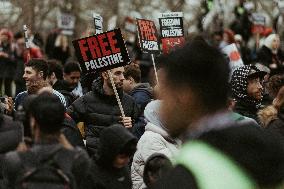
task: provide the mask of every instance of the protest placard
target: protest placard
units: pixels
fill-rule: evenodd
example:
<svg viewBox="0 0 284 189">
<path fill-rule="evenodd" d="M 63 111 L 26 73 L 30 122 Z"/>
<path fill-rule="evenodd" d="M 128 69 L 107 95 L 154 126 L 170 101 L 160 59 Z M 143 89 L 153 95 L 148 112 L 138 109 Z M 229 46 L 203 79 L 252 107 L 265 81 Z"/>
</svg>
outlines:
<svg viewBox="0 0 284 189">
<path fill-rule="evenodd" d="M 75 16 L 72 15 L 72 14 L 60 12 L 58 15 L 57 20 L 57 24 L 58 28 L 60 28 L 61 29 L 63 34 L 68 35 L 73 35 L 73 31 L 75 27 Z"/>
<path fill-rule="evenodd" d="M 103 26 L 102 25 L 103 19 L 99 14 L 93 13 L 94 23 L 96 34 L 102 33 L 103 31 Z"/>
<path fill-rule="evenodd" d="M 181 12 L 172 12 L 168 13 L 160 13 L 159 16 L 159 21 L 162 41 L 163 53 L 169 53 L 170 50 L 177 46 L 181 46 L 183 45 L 185 40 L 184 38 L 183 19 L 183 13 Z"/>
<path fill-rule="evenodd" d="M 184 36 L 183 23 L 183 13 L 181 12 L 172 12 L 170 13 L 160 13 L 159 18 L 160 29 L 162 38 L 177 37 L 182 37 Z"/>
<path fill-rule="evenodd" d="M 154 22 L 150 20 L 142 19 L 136 19 L 137 24 L 138 36 L 140 47 L 143 53 L 144 52 L 153 54 L 157 53 L 160 53 L 160 47 L 158 37 L 158 33 Z"/>
<path fill-rule="evenodd" d="M 265 18 L 262 14 L 258 13 L 253 13 L 252 16 L 252 20 L 253 24 L 252 29 L 252 33 L 257 34 L 258 32 L 258 34 L 263 32 L 265 29 Z"/>
<path fill-rule="evenodd" d="M 31 57 L 30 52 L 30 47 L 31 47 L 28 35 L 28 29 L 27 25 L 23 25 L 23 29 L 25 41 L 25 45 L 27 52 L 27 56 L 25 64 L 26 63 L 29 61 Z"/>
<path fill-rule="evenodd" d="M 76 55 L 80 63 L 81 68 L 84 73 L 88 72 L 101 71 L 108 70 L 117 67 L 123 66 L 129 63 L 130 61 L 126 47 L 121 33 L 120 29 L 115 29 L 110 31 L 84 38 L 72 41 L 73 45 L 75 49 Z"/>
<path fill-rule="evenodd" d="M 284 1 L 283 0 L 279 0 L 277 4 L 278 4 L 279 11 L 283 14 L 284 12 Z"/>
<path fill-rule="evenodd" d="M 240 54 L 234 42 L 233 44 L 231 44 L 227 46 L 222 49 L 222 52 L 226 54 L 230 61 L 230 67 L 232 72 L 237 68 L 242 66 L 244 65 Z"/>
</svg>

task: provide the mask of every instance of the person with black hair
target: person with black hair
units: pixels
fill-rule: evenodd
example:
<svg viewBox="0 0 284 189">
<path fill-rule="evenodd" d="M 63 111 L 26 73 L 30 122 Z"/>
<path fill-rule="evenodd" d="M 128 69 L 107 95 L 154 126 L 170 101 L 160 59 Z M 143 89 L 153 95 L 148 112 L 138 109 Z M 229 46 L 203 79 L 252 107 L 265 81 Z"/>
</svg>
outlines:
<svg viewBox="0 0 284 189">
<path fill-rule="evenodd" d="M 173 165 L 169 159 L 163 154 L 157 153 L 155 153 L 151 155 L 146 161 L 143 174 L 143 180 L 146 186 L 149 187 L 150 187 L 165 175 L 173 168 Z"/>
<path fill-rule="evenodd" d="M 26 86 L 27 90 L 20 93 L 16 96 L 14 105 L 14 109 L 17 110 L 20 105 L 22 105 L 26 97 L 31 94 L 35 94 L 41 89 L 49 86 L 48 82 L 45 80 L 47 80 L 48 70 L 48 66 L 47 62 L 43 59 L 31 59 L 30 61 L 26 63 L 23 77 L 26 83 Z M 52 93 L 56 95 L 60 100 L 65 107 L 66 107 L 66 101 L 63 95 L 57 91 L 52 89 Z"/>
<path fill-rule="evenodd" d="M 50 188 L 62 186 L 72 188 L 76 188 L 83 182 L 88 170 L 90 163 L 89 159 L 85 151 L 79 148 L 75 148 L 69 143 L 61 132 L 62 127 L 62 123 L 64 119 L 65 108 L 60 101 L 57 96 L 49 93 L 42 93 L 31 101 L 29 106 L 30 119 L 30 123 L 34 145 L 30 150 L 22 152 L 12 152 L 7 154 L 4 161 L 3 175 L 6 186 L 12 188 L 21 188 L 24 183 L 26 187 L 46 188 Z"/>
<path fill-rule="evenodd" d="M 84 183 L 82 183 L 82 188 L 87 189 L 132 189 L 132 184 L 130 175 L 130 171 L 128 165 L 136 149 L 136 145 L 137 141 L 135 137 L 125 128 L 121 125 L 115 124 L 103 130 L 100 137 L 100 143 L 99 148 L 98 155 L 94 161 L 94 164 L 89 173 Z"/>
<path fill-rule="evenodd" d="M 82 87 L 80 83 L 81 71 L 80 65 L 76 62 L 69 62 L 65 64 L 63 70 L 61 68 L 61 72 L 60 79 L 57 79 L 55 83 L 52 85 L 53 89 L 57 90 L 58 91 L 65 96 L 67 102 L 67 106 L 71 105 L 77 98 L 83 95 L 82 88 Z"/>
<path fill-rule="evenodd" d="M 236 104 L 234 108 L 234 111 L 244 116 L 249 117 L 257 121 L 258 123 L 257 115 L 257 111 L 261 108 L 262 104 L 263 94 L 263 87 L 262 82 L 263 78 L 266 74 L 266 72 L 262 71 L 259 70 L 256 66 L 250 65 L 246 65 L 238 68 L 233 72 L 231 82 L 232 92 L 233 96 L 236 100 Z"/>
<path fill-rule="evenodd" d="M 235 121 L 231 118 L 231 114 L 227 109 L 227 105 L 229 81 L 229 66 L 225 59 L 224 55 L 217 49 L 209 45 L 203 40 L 199 38 L 189 42 L 182 48 L 178 49 L 167 56 L 160 79 L 160 93 L 163 100 L 161 106 L 160 113 L 162 120 L 172 137 L 182 137 L 185 143 L 177 156 L 177 162 L 175 168 L 159 181 L 152 188 L 157 189 L 212 188 L 242 188 L 275 187 L 283 183 L 284 150 L 283 145 L 279 139 L 274 139 L 273 135 L 268 136 L 261 129 L 248 124 L 241 124 Z M 271 172 L 267 174 L 267 169 Z"/>
<path fill-rule="evenodd" d="M 47 60 L 48 68 L 48 72 L 47 77 L 49 81 L 49 82 L 53 87 L 54 89 L 58 82 L 61 82 L 59 81 L 63 80 L 63 68 L 60 62 L 54 59 L 49 59 L 51 60 Z"/>
</svg>

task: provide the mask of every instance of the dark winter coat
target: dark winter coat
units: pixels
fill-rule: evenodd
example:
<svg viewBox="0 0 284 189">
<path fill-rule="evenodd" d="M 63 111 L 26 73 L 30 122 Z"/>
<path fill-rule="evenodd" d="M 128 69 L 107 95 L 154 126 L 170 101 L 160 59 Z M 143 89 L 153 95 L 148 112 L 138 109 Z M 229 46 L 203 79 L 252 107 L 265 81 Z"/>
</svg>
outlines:
<svg viewBox="0 0 284 189">
<path fill-rule="evenodd" d="M 3 160 L 5 153 L 15 150 L 20 142 L 22 141 L 23 133 L 22 127 L 20 123 L 18 122 L 13 121 L 11 117 L 6 116 L 2 114 L 0 114 L 0 160 L 0 170 L 3 170 Z M 2 171 L 0 171 L 0 187 L 1 189 L 2 175 Z"/>
<path fill-rule="evenodd" d="M 260 48 L 260 49 L 257 54 L 257 61 L 271 69 L 271 75 L 282 73 L 284 72 L 284 67 L 282 64 L 283 60 L 284 62 L 284 57 L 282 52 L 279 49 L 276 55 L 274 55 L 270 49 L 264 45 Z M 269 66 L 274 63 L 277 64 L 277 68 L 274 69 Z"/>
<path fill-rule="evenodd" d="M 0 52 L 3 52 L 8 54 L 8 57 L 0 57 L 0 78 L 6 78 L 13 79 L 14 77 L 15 72 L 16 68 L 16 64 L 14 60 L 13 62 L 13 53 L 11 49 L 10 44 L 6 44 L 8 45 L 0 45 Z"/>
<path fill-rule="evenodd" d="M 153 98 L 153 90 L 149 83 L 141 83 L 134 87 L 133 90 L 129 93 L 130 97 L 131 95 L 135 100 L 142 113 L 143 112 L 146 106 Z"/>
<path fill-rule="evenodd" d="M 85 148 L 84 141 L 83 143 L 83 138 L 80 132 L 80 131 L 76 125 L 76 124 L 72 118 L 67 115 L 69 114 L 66 114 L 63 122 L 63 126 L 61 130 L 61 132 L 65 135 L 66 139 L 70 142 L 71 145 L 75 147 L 78 146 L 82 148 Z"/>
<path fill-rule="evenodd" d="M 273 120 L 267 125 L 266 129 L 273 131 L 274 131 L 280 134 L 284 137 L 284 108 L 281 108 L 279 112 L 278 113 L 277 118 Z"/>
<path fill-rule="evenodd" d="M 54 162 L 63 173 L 69 177 L 71 184 L 72 188 L 84 182 L 90 166 L 90 161 L 85 151 L 79 148 L 72 149 L 68 149 L 64 148 L 61 144 L 55 143 L 42 143 L 34 145 L 29 151 L 23 152 L 12 152 L 7 154 L 4 161 L 5 167 L 3 171 L 4 181 L 7 186 L 11 188 L 14 188 L 19 178 L 22 178 L 24 174 L 40 166 L 43 162 L 48 160 Z M 53 182 L 51 181 L 45 181 L 48 182 Z"/>
<path fill-rule="evenodd" d="M 76 97 L 72 92 L 74 88 L 69 86 L 68 82 L 67 82 L 64 80 L 58 80 L 52 87 L 59 92 L 64 96 L 67 104 L 67 107 L 71 105 L 76 99 Z"/>
<path fill-rule="evenodd" d="M 140 114 L 139 119 L 135 124 L 133 130 L 133 132 L 138 139 L 142 136 L 145 131 L 146 122 L 143 115 L 144 110 L 146 106 L 153 98 L 153 90 L 149 83 L 141 83 L 137 85 L 129 94 L 130 95 L 133 97 L 139 108 Z"/>
<path fill-rule="evenodd" d="M 119 169 L 112 166 L 114 160 L 121 150 L 125 148 L 126 145 L 132 143 L 136 144 L 136 138 L 122 126 L 114 126 L 116 127 L 111 127 L 106 130 L 102 134 L 98 155 L 95 160 L 93 166 L 90 170 L 90 172 L 85 182 L 83 183 L 81 188 L 88 189 L 132 189 L 132 184 L 131 180 L 129 167 L 127 166 Z"/>
<path fill-rule="evenodd" d="M 88 153 L 92 156 L 97 152 L 100 134 L 103 129 L 113 124 L 118 123 L 121 119 L 121 113 L 119 109 L 117 101 L 114 95 L 110 96 L 106 95 L 103 89 L 103 82 L 101 78 L 94 81 L 92 90 L 83 96 L 77 99 L 67 110 L 67 112 L 77 124 L 79 122 L 84 122 L 86 127 L 86 141 L 87 149 Z M 125 93 L 121 90 L 119 94 L 124 111 L 126 116 L 132 118 L 133 122 L 137 119 L 138 115 L 138 108 L 133 98 Z"/>
<path fill-rule="evenodd" d="M 259 109 L 260 108 L 258 108 L 252 104 L 246 103 L 247 102 L 237 101 L 235 106 L 234 108 L 234 112 L 236 112 L 242 115 L 253 119 L 258 122 L 257 113 Z"/>
</svg>

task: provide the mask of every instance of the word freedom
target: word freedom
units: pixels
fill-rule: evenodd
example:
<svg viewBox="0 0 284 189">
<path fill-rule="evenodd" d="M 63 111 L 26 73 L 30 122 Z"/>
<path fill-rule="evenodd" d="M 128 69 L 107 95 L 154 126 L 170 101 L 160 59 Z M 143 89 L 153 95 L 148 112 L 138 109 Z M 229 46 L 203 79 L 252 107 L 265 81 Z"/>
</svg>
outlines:
<svg viewBox="0 0 284 189">
<path fill-rule="evenodd" d="M 123 58 L 121 54 L 122 53 L 119 53 L 111 55 L 96 59 L 97 60 L 92 60 L 88 62 L 85 62 L 85 64 L 87 71 L 89 71 L 91 67 L 91 69 L 97 69 L 116 64 L 121 63 L 123 62 Z"/>
<path fill-rule="evenodd" d="M 180 18 L 174 18 L 172 19 L 163 19 L 161 20 L 162 26 L 177 26 L 181 25 Z"/>
</svg>

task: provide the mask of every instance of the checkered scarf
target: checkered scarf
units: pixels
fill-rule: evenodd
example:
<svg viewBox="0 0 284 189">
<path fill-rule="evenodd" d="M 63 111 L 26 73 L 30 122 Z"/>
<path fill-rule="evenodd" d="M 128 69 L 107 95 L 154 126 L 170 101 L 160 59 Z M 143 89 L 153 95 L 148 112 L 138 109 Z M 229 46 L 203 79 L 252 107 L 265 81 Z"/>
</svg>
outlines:
<svg viewBox="0 0 284 189">
<path fill-rule="evenodd" d="M 231 84 L 233 96 L 237 101 L 244 102 L 250 105 L 254 105 L 257 109 L 258 108 L 261 106 L 261 100 L 256 100 L 248 96 L 247 91 L 248 82 L 247 79 L 250 71 L 253 67 L 256 70 L 258 70 L 255 66 L 251 65 L 246 65 L 236 69 L 233 73 L 231 81 Z"/>
</svg>

